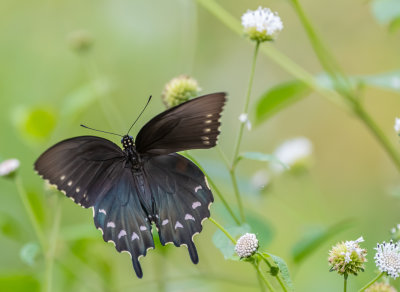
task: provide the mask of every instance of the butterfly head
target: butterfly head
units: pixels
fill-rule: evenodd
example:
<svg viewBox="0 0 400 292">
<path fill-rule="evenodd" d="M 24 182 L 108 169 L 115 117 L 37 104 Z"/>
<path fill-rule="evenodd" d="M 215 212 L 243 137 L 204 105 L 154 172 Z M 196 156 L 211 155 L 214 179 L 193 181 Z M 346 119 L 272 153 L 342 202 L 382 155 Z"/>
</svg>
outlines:
<svg viewBox="0 0 400 292">
<path fill-rule="evenodd" d="M 133 139 L 133 137 L 128 135 L 125 135 L 121 140 L 121 142 L 125 150 L 126 149 L 132 147 L 136 146 L 135 145 Z"/>
</svg>

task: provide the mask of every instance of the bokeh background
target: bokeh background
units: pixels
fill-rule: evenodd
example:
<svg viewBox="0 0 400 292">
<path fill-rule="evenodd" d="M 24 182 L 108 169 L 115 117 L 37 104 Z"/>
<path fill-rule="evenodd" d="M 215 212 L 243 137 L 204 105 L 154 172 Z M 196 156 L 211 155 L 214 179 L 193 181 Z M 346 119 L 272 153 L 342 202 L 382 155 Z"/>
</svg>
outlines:
<svg viewBox="0 0 400 292">
<path fill-rule="evenodd" d="M 154 99 L 133 131 L 134 135 L 145 122 L 165 108 L 160 97 L 164 84 L 176 75 L 187 74 L 197 79 L 204 93 L 227 91 L 229 99 L 223 115 L 219 148 L 231 158 L 245 97 L 254 45 L 228 28 L 200 4 L 190 0 L 154 1 L 121 0 L 109 1 L 22 1 L 2 0 L 0 7 L 0 159 L 17 158 L 22 163 L 18 173 L 50 248 L 54 248 L 51 291 L 230 291 L 259 291 L 256 275 L 250 264 L 226 259 L 213 242 L 215 227 L 211 222 L 204 222 L 204 231 L 195 239 L 201 263 L 192 265 L 185 247 L 158 247 L 141 260 L 145 278 L 136 279 L 128 254 L 117 254 L 112 244 L 103 242 L 101 234 L 93 225 L 91 210 L 82 209 L 59 193 L 46 189 L 44 182 L 33 172 L 33 163 L 42 152 L 57 141 L 70 137 L 95 133 L 79 127 L 80 122 L 99 129 L 125 133 L 151 94 Z M 237 170 L 248 221 L 260 238 L 261 250 L 280 256 L 287 262 L 297 291 L 338 291 L 343 285 L 342 278 L 328 270 L 327 255 L 330 247 L 338 241 L 364 237 L 369 259 L 365 272 L 349 280 L 349 290 L 355 290 L 370 280 L 376 273 L 373 257 L 375 243 L 390 239 L 390 229 L 399 223 L 400 199 L 398 173 L 392 162 L 368 130 L 356 117 L 317 94 L 311 93 L 245 133 L 241 150 L 271 153 L 285 140 L 300 136 L 307 137 L 313 144 L 311 162 L 301 172 L 286 172 L 280 175 L 272 174 L 268 163 L 243 160 Z M 400 70 L 400 40 L 395 22 L 389 23 L 395 8 L 387 10 L 379 8 L 381 3 L 397 1 L 302 0 L 301 4 L 327 46 L 345 72 L 352 76 L 370 76 Z M 14 179 L 0 178 L 0 291 L 44 291 L 49 260 L 40 249 L 32 225 L 20 199 Z M 219 0 L 219 4 L 239 20 L 244 11 L 263 5 L 279 12 L 285 27 L 276 42 L 262 45 L 273 46 L 313 75 L 321 74 L 323 70 L 289 1 L 239 1 Z M 400 114 L 399 85 L 391 82 L 385 88 L 366 85 L 362 87 L 364 106 L 400 152 L 399 138 L 393 129 L 394 118 Z M 295 78 L 271 59 L 261 53 L 258 58 L 251 102 L 252 113 L 260 96 L 273 86 Z M 233 209 L 237 210 L 229 175 L 217 150 L 191 152 L 214 179 Z M 217 198 L 211 215 L 229 229 L 233 224 Z M 259 170 L 270 172 L 270 183 L 261 191 L 251 184 L 253 175 Z M 316 238 L 315 246 L 299 260 L 294 257 L 294 250 Z M 73 48 L 77 41 L 94 41 L 88 50 L 79 52 Z M 103 134 L 105 138 L 118 142 L 113 136 Z"/>
</svg>

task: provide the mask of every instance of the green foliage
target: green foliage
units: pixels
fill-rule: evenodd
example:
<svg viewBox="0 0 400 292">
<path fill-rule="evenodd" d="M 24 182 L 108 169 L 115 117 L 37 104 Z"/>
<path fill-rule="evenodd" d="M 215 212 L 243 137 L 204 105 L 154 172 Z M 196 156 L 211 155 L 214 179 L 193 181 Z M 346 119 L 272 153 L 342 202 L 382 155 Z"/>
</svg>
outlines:
<svg viewBox="0 0 400 292">
<path fill-rule="evenodd" d="M 286 286 L 289 290 L 290 291 L 294 291 L 294 286 L 292 280 L 290 276 L 289 269 L 285 261 L 281 258 L 275 255 L 267 253 L 262 253 L 266 258 L 270 257 L 277 266 L 278 266 L 280 274 Z"/>
<path fill-rule="evenodd" d="M 273 228 L 270 224 L 267 219 L 261 217 L 248 210 L 245 214 L 249 214 L 246 217 L 246 222 L 250 225 L 251 229 L 251 232 L 256 234 L 257 238 L 259 241 L 259 245 L 262 249 L 263 248 L 267 247 L 271 242 L 273 238 L 274 234 Z"/>
<path fill-rule="evenodd" d="M 23 292 L 27 291 L 31 292 L 35 292 L 39 291 L 40 286 L 38 280 L 33 276 L 29 274 L 16 273 L 14 274 L 0 274 L 0 286 L 2 291 Z"/>
<path fill-rule="evenodd" d="M 345 230 L 349 228 L 353 225 L 354 221 L 352 220 L 345 220 L 329 227 L 316 228 L 308 230 L 307 234 L 294 245 L 292 249 L 292 258 L 295 263 L 299 263 L 309 256 L 327 241 L 338 233 Z"/>
<path fill-rule="evenodd" d="M 22 236 L 22 235 L 19 222 L 12 216 L 6 213 L 2 212 L 0 212 L 0 228 L 1 234 L 15 240 L 20 240 Z"/>
<path fill-rule="evenodd" d="M 309 88 L 302 82 L 297 80 L 282 83 L 267 90 L 258 100 L 254 110 L 255 118 L 255 124 L 257 125 L 267 120 L 275 114 L 287 107 L 307 96 L 310 92 Z"/>
</svg>

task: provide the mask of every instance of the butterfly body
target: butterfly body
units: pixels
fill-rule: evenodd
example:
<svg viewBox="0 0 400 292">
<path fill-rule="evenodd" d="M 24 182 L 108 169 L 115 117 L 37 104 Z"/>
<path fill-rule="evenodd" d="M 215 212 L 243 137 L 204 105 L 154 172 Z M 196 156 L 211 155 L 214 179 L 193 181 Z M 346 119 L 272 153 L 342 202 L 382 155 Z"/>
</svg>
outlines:
<svg viewBox="0 0 400 292">
<path fill-rule="evenodd" d="M 62 191 L 76 203 L 86 208 L 92 207 L 95 226 L 102 231 L 104 242 L 113 241 L 118 252 L 126 251 L 130 253 L 135 271 L 139 279 L 143 275 L 139 261 L 140 256 L 145 256 L 149 248 L 154 248 L 152 226 L 155 225 L 162 245 L 172 243 L 176 246 L 186 245 L 193 263 L 198 263 L 198 255 L 192 237 L 202 231 L 202 222 L 210 216 L 209 208 L 213 200 L 213 195 L 201 170 L 189 160 L 175 152 L 187 149 L 206 149 L 215 146 L 219 132 L 219 119 L 225 100 L 225 93 L 216 93 L 197 98 L 170 109 L 158 115 L 148 122 L 139 132 L 135 140 L 129 134 L 122 137 L 122 149 L 111 141 L 95 136 L 80 136 L 61 141 L 44 152 L 35 163 L 35 169 L 41 176 Z"/>
</svg>

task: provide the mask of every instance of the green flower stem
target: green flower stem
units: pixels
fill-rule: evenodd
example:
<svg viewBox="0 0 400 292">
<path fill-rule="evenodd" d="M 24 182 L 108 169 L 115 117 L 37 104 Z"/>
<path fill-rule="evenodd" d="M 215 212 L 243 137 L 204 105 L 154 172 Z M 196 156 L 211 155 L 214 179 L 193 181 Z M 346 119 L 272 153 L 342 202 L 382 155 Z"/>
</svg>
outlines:
<svg viewBox="0 0 400 292">
<path fill-rule="evenodd" d="M 346 292 L 347 292 L 347 279 L 348 279 L 347 275 L 344 275 L 344 287 L 343 291 Z"/>
<path fill-rule="evenodd" d="M 382 272 L 373 279 L 358 291 L 358 292 L 362 292 L 364 291 L 377 281 L 386 273 Z"/>
<path fill-rule="evenodd" d="M 260 269 L 259 265 L 255 263 L 253 263 L 254 268 L 256 269 L 257 273 L 261 278 L 271 292 L 274 292 L 275 290 L 269 282 L 265 275 L 264 275 Z"/>
<path fill-rule="evenodd" d="M 209 220 L 221 230 L 231 241 L 234 245 L 236 245 L 236 241 L 229 233 L 224 227 L 217 222 L 211 217 L 209 217 Z"/>
<path fill-rule="evenodd" d="M 264 292 L 265 291 L 264 287 L 264 283 L 262 278 L 257 272 L 257 278 L 259 283 L 260 291 Z"/>
<path fill-rule="evenodd" d="M 233 184 L 234 190 L 235 195 L 239 209 L 240 214 L 240 218 L 242 223 L 246 221 L 244 211 L 243 204 L 241 198 L 240 192 L 239 190 L 235 173 L 236 163 L 238 156 L 243 135 L 243 131 L 245 126 L 245 122 L 241 122 L 239 127 L 239 131 L 236 142 L 234 148 L 234 152 L 232 162 L 230 169 L 230 176 Z M 250 99 L 252 86 L 254 77 L 256 62 L 257 57 L 260 44 L 260 42 L 256 42 L 251 68 L 248 87 L 245 102 L 243 113 L 247 115 Z"/>
<path fill-rule="evenodd" d="M 46 242 L 45 237 L 35 214 L 29 201 L 27 194 L 20 177 L 17 173 L 15 176 L 15 182 L 18 192 L 19 195 L 24 207 L 26 212 L 33 227 L 39 242 L 43 251 L 44 253 L 46 249 Z"/>
<path fill-rule="evenodd" d="M 239 220 L 234 213 L 227 202 L 219 189 L 210 176 L 209 177 L 207 173 L 204 169 L 192 155 L 190 155 L 188 151 L 185 151 L 185 156 L 195 163 L 205 175 L 207 179 L 207 180 L 225 207 L 237 225 L 240 225 L 240 221 Z"/>
<path fill-rule="evenodd" d="M 53 222 L 53 226 L 52 227 L 48 247 L 49 245 L 48 251 L 46 254 L 46 268 L 45 287 L 44 291 L 49 292 L 53 291 L 52 287 L 53 273 L 54 261 L 55 253 L 57 242 L 58 233 L 61 220 L 62 209 L 58 199 L 58 193 L 56 199 L 55 205 L 56 204 Z"/>
<path fill-rule="evenodd" d="M 281 287 L 284 292 L 287 292 L 288 290 L 279 274 L 279 273 L 275 276 Z M 268 266 L 270 269 L 273 266 L 269 261 L 267 257 L 265 257 L 262 253 L 258 252 L 257 253 L 263 260 Z"/>
</svg>

